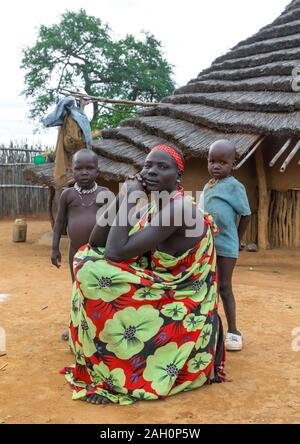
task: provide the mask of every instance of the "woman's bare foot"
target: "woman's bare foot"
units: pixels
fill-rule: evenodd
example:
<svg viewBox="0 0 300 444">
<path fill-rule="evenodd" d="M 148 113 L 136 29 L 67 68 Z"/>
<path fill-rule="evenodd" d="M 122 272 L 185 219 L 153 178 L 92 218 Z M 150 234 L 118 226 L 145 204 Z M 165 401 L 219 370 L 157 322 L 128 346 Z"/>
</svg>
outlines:
<svg viewBox="0 0 300 444">
<path fill-rule="evenodd" d="M 107 398 L 97 394 L 91 394 L 93 395 L 89 395 L 83 398 L 82 397 L 82 401 L 85 401 L 92 404 L 107 404 L 112 402 Z"/>
<path fill-rule="evenodd" d="M 70 332 L 66 331 L 61 335 L 61 339 L 64 341 L 68 341 L 69 339 L 69 333 Z"/>
</svg>

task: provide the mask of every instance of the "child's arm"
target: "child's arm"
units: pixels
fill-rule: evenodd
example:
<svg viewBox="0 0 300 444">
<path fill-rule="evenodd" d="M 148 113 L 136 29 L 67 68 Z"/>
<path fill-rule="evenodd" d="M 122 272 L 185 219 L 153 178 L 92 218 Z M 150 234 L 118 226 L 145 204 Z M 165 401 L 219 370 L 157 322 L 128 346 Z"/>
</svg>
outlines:
<svg viewBox="0 0 300 444">
<path fill-rule="evenodd" d="M 58 211 L 55 223 L 53 230 L 53 236 L 52 247 L 51 260 L 52 264 L 58 268 L 61 266 L 61 254 L 59 248 L 60 241 L 63 230 L 66 224 L 67 216 L 67 194 L 69 190 L 68 189 L 63 191 L 60 197 Z"/>
<path fill-rule="evenodd" d="M 248 216 L 241 216 L 238 228 L 239 246 L 240 249 L 243 249 L 242 240 L 245 233 L 248 225 L 251 219 L 251 215 L 246 215 Z"/>
<path fill-rule="evenodd" d="M 251 219 L 251 210 L 248 199 L 245 187 L 240 182 L 236 181 L 235 183 L 234 192 L 230 193 L 231 204 L 237 215 L 239 215 L 240 219 L 238 227 L 239 248 L 241 251 L 244 247 L 242 244 L 242 240 L 245 233 L 248 225 Z"/>
</svg>

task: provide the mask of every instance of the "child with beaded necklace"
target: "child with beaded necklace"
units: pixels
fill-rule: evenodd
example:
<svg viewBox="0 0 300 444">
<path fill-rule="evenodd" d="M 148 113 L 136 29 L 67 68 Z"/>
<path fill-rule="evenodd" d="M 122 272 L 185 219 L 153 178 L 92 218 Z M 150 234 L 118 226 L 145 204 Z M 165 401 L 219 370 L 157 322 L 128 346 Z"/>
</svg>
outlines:
<svg viewBox="0 0 300 444">
<path fill-rule="evenodd" d="M 88 243 L 90 235 L 96 223 L 96 214 L 99 208 L 96 199 L 99 192 L 107 191 L 109 189 L 97 185 L 96 180 L 98 173 L 98 157 L 93 151 L 86 149 L 82 149 L 75 154 L 73 158 L 73 176 L 76 182 L 74 187 L 68 188 L 63 191 L 60 197 L 58 211 L 53 231 L 53 236 L 51 260 L 52 264 L 58 268 L 61 266 L 61 254 L 59 248 L 60 241 L 63 230 L 66 225 L 70 241 L 69 254 L 69 260 L 72 282 L 74 282 L 73 263 L 73 259 L 75 254 L 80 247 Z M 66 332 L 61 337 L 67 339 Z"/>
<path fill-rule="evenodd" d="M 227 350 L 241 350 L 243 345 L 242 340 L 242 336 L 236 325 L 236 305 L 232 288 L 232 275 L 238 257 L 238 253 L 243 247 L 241 242 L 251 217 L 251 213 L 245 189 L 243 185 L 231 175 L 234 166 L 235 156 L 235 147 L 229 140 L 219 140 L 212 144 L 209 150 L 208 161 L 208 170 L 212 178 L 204 187 L 202 198 L 202 205 L 204 210 L 212 215 L 220 231 L 215 238 L 219 279 L 219 289 L 228 325 L 228 331 L 225 342 Z M 238 216 L 240 218 L 237 226 Z"/>
</svg>

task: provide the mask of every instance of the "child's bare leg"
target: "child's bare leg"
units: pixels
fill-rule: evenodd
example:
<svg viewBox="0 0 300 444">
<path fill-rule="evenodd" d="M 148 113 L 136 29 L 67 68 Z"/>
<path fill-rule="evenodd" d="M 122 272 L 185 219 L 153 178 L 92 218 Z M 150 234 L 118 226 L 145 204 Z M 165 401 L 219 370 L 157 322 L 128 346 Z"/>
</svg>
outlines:
<svg viewBox="0 0 300 444">
<path fill-rule="evenodd" d="M 78 250 L 71 245 L 70 244 L 69 253 L 69 262 L 71 276 L 72 282 L 73 284 L 75 279 L 74 277 L 73 264 L 73 260 L 75 255 L 77 251 Z M 67 330 L 63 332 L 62 337 L 61 335 L 62 340 L 68 340 L 69 338 L 69 334 L 68 330 Z"/>
<path fill-rule="evenodd" d="M 240 335 L 241 333 L 237 330 L 236 319 L 236 305 L 234 296 L 232 288 L 232 276 L 234 268 L 236 263 L 236 259 L 227 257 L 218 256 L 217 260 L 219 279 L 219 289 L 228 325 L 228 332 L 231 333 Z"/>
</svg>

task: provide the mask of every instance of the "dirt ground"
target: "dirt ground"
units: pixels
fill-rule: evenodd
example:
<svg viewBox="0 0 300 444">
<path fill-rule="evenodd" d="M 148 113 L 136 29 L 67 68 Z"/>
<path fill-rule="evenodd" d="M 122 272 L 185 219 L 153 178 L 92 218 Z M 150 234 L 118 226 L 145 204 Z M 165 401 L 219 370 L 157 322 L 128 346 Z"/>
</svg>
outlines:
<svg viewBox="0 0 300 444">
<path fill-rule="evenodd" d="M 12 243 L 13 220 L 0 221 L 0 294 L 9 294 L 8 298 L 0 303 L 0 327 L 5 327 L 7 339 L 7 355 L 0 357 L 0 423 L 135 423 L 192 424 L 199 423 L 300 423 L 300 353 L 292 350 L 292 330 L 300 325 L 300 251 L 268 251 L 264 253 L 242 253 L 234 277 L 234 285 L 238 308 L 239 326 L 245 336 L 245 346 L 241 353 L 227 353 L 226 371 L 228 382 L 209 386 L 162 401 L 140 402 L 130 406 L 96 406 L 71 399 L 71 392 L 59 370 L 73 361 L 67 345 L 60 340 L 60 335 L 67 325 L 71 284 L 67 260 L 67 239 L 63 240 L 63 266 L 59 271 L 50 265 L 50 225 L 46 218 L 39 220 L 31 218 L 28 222 L 27 243 Z"/>
</svg>

